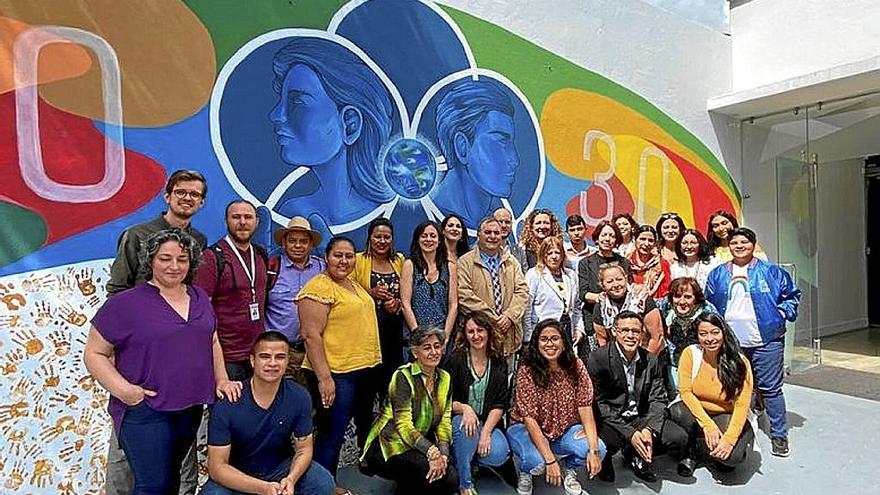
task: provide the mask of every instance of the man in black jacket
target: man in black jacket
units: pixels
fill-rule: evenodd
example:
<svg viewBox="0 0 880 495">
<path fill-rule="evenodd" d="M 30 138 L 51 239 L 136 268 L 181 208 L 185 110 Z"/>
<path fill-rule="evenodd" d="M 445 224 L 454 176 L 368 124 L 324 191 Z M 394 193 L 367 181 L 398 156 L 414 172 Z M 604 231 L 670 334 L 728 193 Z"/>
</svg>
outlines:
<svg viewBox="0 0 880 495">
<path fill-rule="evenodd" d="M 657 475 L 652 463 L 656 450 L 663 449 L 680 456 L 687 442 L 687 433 L 676 424 L 666 419 L 667 396 L 663 379 L 665 371 L 656 356 L 648 353 L 641 345 L 648 339 L 641 316 L 631 311 L 622 311 L 615 317 L 612 329 L 613 341 L 589 354 L 588 369 L 593 385 L 599 435 L 608 448 L 599 477 L 607 481 L 614 481 L 614 472 L 611 460 L 615 451 L 622 450 L 626 464 L 630 466 L 637 477 L 648 482 L 657 481 Z"/>
</svg>

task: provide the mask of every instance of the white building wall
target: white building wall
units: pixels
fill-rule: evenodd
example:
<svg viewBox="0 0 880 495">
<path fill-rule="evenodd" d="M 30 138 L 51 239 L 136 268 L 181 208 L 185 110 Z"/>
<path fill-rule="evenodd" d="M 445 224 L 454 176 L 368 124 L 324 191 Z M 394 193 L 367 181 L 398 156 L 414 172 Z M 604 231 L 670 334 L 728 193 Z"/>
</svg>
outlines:
<svg viewBox="0 0 880 495">
<path fill-rule="evenodd" d="M 732 35 L 732 83 L 734 92 L 740 91 L 862 60 L 880 55 L 880 40 L 876 29 L 880 24 L 880 0 L 752 0 L 730 9 L 730 27 Z"/>
<path fill-rule="evenodd" d="M 730 37 L 718 31 L 685 19 L 671 12 L 634 0 L 442 0 L 443 3 L 504 27 L 514 33 L 579 65 L 596 72 L 638 93 L 693 133 L 720 158 L 722 153 L 706 107 L 708 97 L 726 92 L 730 88 L 731 52 Z"/>
</svg>

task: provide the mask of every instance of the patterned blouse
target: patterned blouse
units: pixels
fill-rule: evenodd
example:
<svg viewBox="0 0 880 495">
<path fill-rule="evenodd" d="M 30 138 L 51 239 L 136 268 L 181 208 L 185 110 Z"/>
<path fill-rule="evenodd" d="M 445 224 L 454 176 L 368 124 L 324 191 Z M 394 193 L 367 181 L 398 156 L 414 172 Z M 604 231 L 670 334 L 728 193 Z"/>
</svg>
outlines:
<svg viewBox="0 0 880 495">
<path fill-rule="evenodd" d="M 526 366 L 520 366 L 517 372 L 514 408 L 511 412 L 511 420 L 515 423 L 522 423 L 526 417 L 530 417 L 536 421 L 548 439 L 553 440 L 561 437 L 572 426 L 581 422 L 577 408 L 591 406 L 593 398 L 593 387 L 585 366 L 580 359 L 575 359 L 575 378 L 564 371 L 551 372 L 548 387 L 538 387 L 533 379 L 531 369 Z"/>
<path fill-rule="evenodd" d="M 439 270 L 438 278 L 434 283 L 429 282 L 421 271 L 416 270 L 414 274 L 411 305 L 418 325 L 430 324 L 445 325 L 448 310 L 449 276 L 448 264 L 443 263 Z"/>
<path fill-rule="evenodd" d="M 442 454 L 448 454 L 452 431 L 451 418 L 452 406 L 450 374 L 444 370 L 437 368 L 435 382 L 431 391 L 427 390 L 425 375 L 417 361 L 402 366 L 394 372 L 389 387 L 389 393 L 382 412 L 373 424 L 362 452 L 367 452 L 374 441 L 379 441 L 381 450 L 385 460 L 393 456 L 415 449 L 426 455 L 429 448 L 435 444 L 429 437 L 433 438 Z"/>
</svg>

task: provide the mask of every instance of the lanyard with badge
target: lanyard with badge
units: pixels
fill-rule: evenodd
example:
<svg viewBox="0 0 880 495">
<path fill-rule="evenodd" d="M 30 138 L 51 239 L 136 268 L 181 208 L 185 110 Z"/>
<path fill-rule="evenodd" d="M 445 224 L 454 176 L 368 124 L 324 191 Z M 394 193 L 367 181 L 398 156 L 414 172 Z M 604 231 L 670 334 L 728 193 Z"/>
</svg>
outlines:
<svg viewBox="0 0 880 495">
<path fill-rule="evenodd" d="M 256 299 L 255 282 L 256 269 L 255 266 L 255 247 L 251 246 L 250 249 L 250 268 L 249 270 L 241 254 L 235 245 L 227 235 L 225 240 L 238 260 L 250 283 L 250 289 L 252 298 L 251 302 L 248 306 L 249 310 L 249 314 L 251 321 L 256 321 L 260 319 L 259 305 Z"/>
</svg>

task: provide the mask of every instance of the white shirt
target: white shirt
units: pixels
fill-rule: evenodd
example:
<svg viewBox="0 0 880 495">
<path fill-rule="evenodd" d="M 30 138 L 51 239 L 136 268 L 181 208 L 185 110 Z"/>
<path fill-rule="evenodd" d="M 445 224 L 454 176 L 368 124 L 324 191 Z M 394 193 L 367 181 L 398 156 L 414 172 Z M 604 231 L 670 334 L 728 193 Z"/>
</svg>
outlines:
<svg viewBox="0 0 880 495">
<path fill-rule="evenodd" d="M 737 337 L 743 348 L 763 346 L 763 341 L 759 329 L 756 315 L 749 291 L 748 266 L 739 266 L 732 263 L 732 273 L 728 296 L 728 302 L 725 314 L 725 319 Z"/>
<path fill-rule="evenodd" d="M 713 255 L 707 262 L 699 261 L 689 264 L 683 261 L 676 261 L 670 264 L 670 281 L 678 278 L 687 277 L 696 279 L 701 289 L 705 289 L 709 273 L 720 264 L 720 260 Z"/>
<path fill-rule="evenodd" d="M 585 246 L 583 250 L 579 252 L 574 250 L 572 244 L 568 241 L 563 241 L 564 248 L 566 255 L 566 267 L 567 267 L 577 272 L 580 260 L 585 258 L 592 254 L 596 249 L 592 247 L 587 243 L 585 241 Z"/>
<path fill-rule="evenodd" d="M 563 269 L 561 283 L 556 281 L 550 270 L 545 268 L 539 271 L 536 266 L 527 271 L 525 276 L 529 291 L 529 300 L 524 316 L 524 341 L 529 341 L 536 324 L 546 318 L 559 318 L 566 309 L 572 322 L 572 332 L 584 331 L 581 299 L 578 296 L 578 277 L 576 272 L 567 268 Z M 565 289 L 560 290 L 560 283 Z"/>
</svg>

